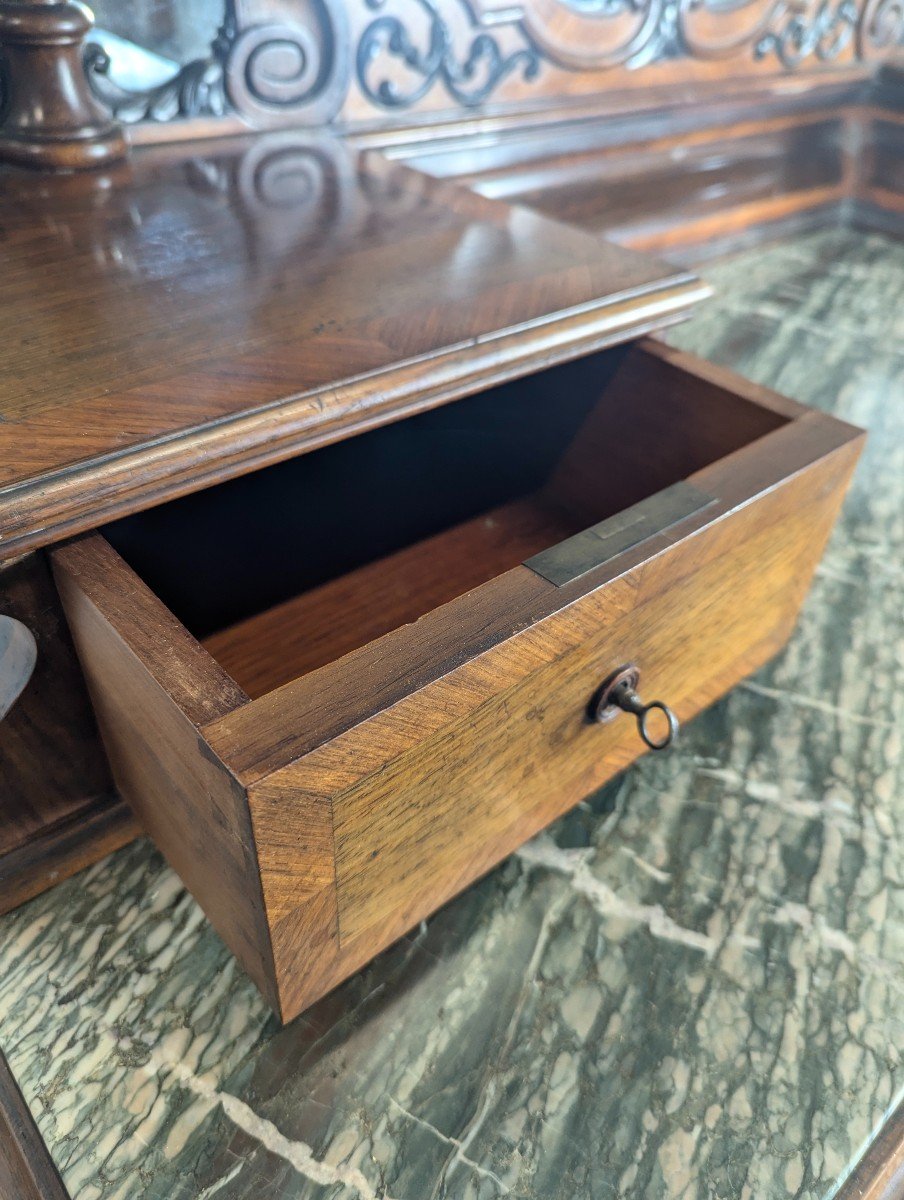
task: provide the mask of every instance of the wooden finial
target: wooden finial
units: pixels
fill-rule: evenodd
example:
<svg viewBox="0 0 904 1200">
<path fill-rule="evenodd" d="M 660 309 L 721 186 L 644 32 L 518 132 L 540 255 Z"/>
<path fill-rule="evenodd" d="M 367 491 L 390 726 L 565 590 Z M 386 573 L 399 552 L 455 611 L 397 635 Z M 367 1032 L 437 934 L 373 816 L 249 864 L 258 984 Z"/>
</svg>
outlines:
<svg viewBox="0 0 904 1200">
<path fill-rule="evenodd" d="M 83 41 L 93 25 L 93 13 L 77 0 L 0 0 L 0 93 L 2 97 L 2 118 L 0 122 L 0 159 L 45 169 L 75 170 L 107 164 L 126 155 L 126 145 L 121 128 L 104 113 L 90 93 L 82 64 Z"/>
</svg>

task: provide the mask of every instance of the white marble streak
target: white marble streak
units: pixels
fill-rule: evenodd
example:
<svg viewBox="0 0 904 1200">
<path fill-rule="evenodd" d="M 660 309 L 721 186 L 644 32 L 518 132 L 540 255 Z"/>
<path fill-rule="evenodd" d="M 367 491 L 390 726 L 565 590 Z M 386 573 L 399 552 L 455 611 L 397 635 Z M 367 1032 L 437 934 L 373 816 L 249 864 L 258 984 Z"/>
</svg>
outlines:
<svg viewBox="0 0 904 1200">
<path fill-rule="evenodd" d="M 453 1162 L 460 1162 L 498 1185 L 503 1195 L 508 1195 L 510 1188 L 492 1171 L 471 1159 L 465 1153 L 466 1145 L 461 1139 L 449 1136 L 444 1134 L 432 1124 L 412 1113 L 396 1101 L 394 1097 L 388 1096 L 389 1102 L 393 1108 L 407 1118 L 428 1131 L 441 1141 L 454 1148 L 455 1152 Z M 449 1167 L 445 1173 L 448 1175 Z"/>
<path fill-rule="evenodd" d="M 205 1188 L 198 1196 L 197 1200 L 212 1200 L 213 1196 L 220 1192 L 232 1182 L 245 1167 L 245 1160 L 239 1160 L 231 1170 L 226 1173 L 209 1186 Z"/>
<path fill-rule="evenodd" d="M 718 950 L 718 941 L 707 934 L 678 925 L 659 905 L 641 904 L 623 897 L 594 875 L 590 867 L 593 852 L 561 849 L 546 835 L 541 835 L 517 851 L 515 856 L 529 867 L 542 867 L 566 875 L 574 889 L 589 900 L 600 915 L 635 922 L 646 927 L 654 937 L 686 946 L 711 956 Z M 741 939 L 742 944 L 757 945 L 752 939 Z"/>
<path fill-rule="evenodd" d="M 175 1080 L 201 1102 L 201 1107 L 207 1111 L 219 1106 L 236 1126 L 271 1152 L 291 1165 L 295 1171 L 316 1183 L 324 1185 L 338 1184 L 355 1190 L 362 1200 L 393 1200 L 387 1193 L 378 1193 L 359 1169 L 341 1164 L 332 1164 L 316 1158 L 310 1146 L 303 1141 L 287 1138 L 272 1122 L 261 1117 L 246 1103 L 236 1096 L 219 1088 L 206 1076 L 199 1076 L 182 1063 L 162 1060 L 153 1054 L 143 1069 L 150 1075 L 172 1075 Z"/>
<path fill-rule="evenodd" d="M 843 720 L 870 727 L 893 730 L 898 727 L 895 722 L 865 715 L 854 710 L 790 690 L 771 687 L 752 681 L 744 681 L 738 687 L 759 695 L 785 703 L 793 704 L 812 709 Z"/>
</svg>

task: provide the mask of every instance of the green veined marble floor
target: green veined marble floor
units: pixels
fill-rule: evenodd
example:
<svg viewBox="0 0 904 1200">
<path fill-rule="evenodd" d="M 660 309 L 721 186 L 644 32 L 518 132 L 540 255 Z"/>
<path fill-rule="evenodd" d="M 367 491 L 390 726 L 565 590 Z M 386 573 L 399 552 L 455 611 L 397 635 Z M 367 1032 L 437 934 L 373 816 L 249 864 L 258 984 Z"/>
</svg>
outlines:
<svg viewBox="0 0 904 1200">
<path fill-rule="evenodd" d="M 904 245 L 836 230 L 706 267 L 721 295 L 670 340 L 873 431 L 855 483 L 793 640 L 784 655 L 690 726 L 677 752 L 644 760 L 286 1030 L 279 1030 L 180 884 L 146 843 L 137 844 L 0 921 L 0 1040 L 75 1200 L 331 1198 L 606 1200 L 829 1197 L 904 1088 L 904 768 Z"/>
</svg>

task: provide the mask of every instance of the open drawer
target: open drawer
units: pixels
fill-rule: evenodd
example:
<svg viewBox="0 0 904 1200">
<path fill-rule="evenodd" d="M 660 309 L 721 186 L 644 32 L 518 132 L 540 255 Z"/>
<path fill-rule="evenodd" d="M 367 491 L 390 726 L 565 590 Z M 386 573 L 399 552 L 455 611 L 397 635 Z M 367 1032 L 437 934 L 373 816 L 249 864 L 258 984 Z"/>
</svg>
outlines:
<svg viewBox="0 0 904 1200">
<path fill-rule="evenodd" d="M 788 636 L 860 449 L 862 432 L 654 342 L 592 356 L 351 439 L 117 523 L 50 552 L 54 570 L 118 785 L 147 829 L 281 1017 L 287 1021 L 644 750 L 631 716 L 597 724 L 591 712 L 602 681 L 624 663 L 637 665 L 642 696 L 664 700 L 685 721 L 774 653 Z"/>
</svg>

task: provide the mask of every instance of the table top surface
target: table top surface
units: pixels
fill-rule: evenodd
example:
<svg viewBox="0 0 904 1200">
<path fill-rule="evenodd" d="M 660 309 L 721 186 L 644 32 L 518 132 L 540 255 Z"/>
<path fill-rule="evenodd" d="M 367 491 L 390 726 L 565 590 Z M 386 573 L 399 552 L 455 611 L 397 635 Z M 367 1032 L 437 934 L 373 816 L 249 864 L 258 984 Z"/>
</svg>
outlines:
<svg viewBox="0 0 904 1200">
<path fill-rule="evenodd" d="M 904 853 L 904 672 L 901 563 L 904 559 L 904 247 L 880 238 L 836 230 L 753 252 L 708 269 L 723 295 L 672 338 L 759 381 L 872 430 L 850 495 L 792 641 L 779 659 L 691 724 L 675 751 L 643 760 L 282 1031 L 178 881 L 146 842 L 137 843 L 0 920 L 0 1043 L 76 1200 L 410 1200 L 521 1197 L 525 1200 L 787 1200 L 828 1200 L 904 1090 Z"/>
<path fill-rule="evenodd" d="M 706 293 L 692 274 L 548 219 L 429 177 L 339 139 L 284 133 L 228 142 L 140 150 L 116 171 L 57 177 L 6 170 L 0 178 L 0 242 L 3 264 L 0 318 L 0 558 L 329 440 L 610 342 L 624 340 L 678 318 Z"/>
</svg>

